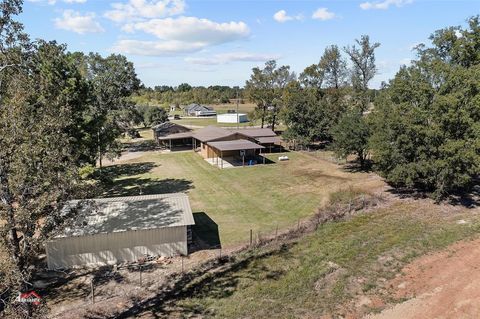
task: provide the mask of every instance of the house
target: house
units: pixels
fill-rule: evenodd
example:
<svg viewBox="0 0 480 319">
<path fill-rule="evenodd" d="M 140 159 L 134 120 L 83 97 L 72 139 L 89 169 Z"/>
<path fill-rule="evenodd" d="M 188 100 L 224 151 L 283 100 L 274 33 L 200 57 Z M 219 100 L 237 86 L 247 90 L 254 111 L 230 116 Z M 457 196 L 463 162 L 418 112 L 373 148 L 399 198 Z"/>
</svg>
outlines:
<svg viewBox="0 0 480 319">
<path fill-rule="evenodd" d="M 248 122 L 248 119 L 247 114 L 239 113 L 224 113 L 226 114 L 221 114 L 217 115 L 217 123 L 241 123 Z"/>
<path fill-rule="evenodd" d="M 192 145 L 192 149 L 199 153 L 202 157 L 210 162 L 215 161 L 216 165 L 223 166 L 223 160 L 227 158 L 232 161 L 241 161 L 244 165 L 246 160 L 250 160 L 255 161 L 260 160 L 265 162 L 265 158 L 262 155 L 265 149 L 271 151 L 276 148 L 281 147 L 281 139 L 271 129 L 265 128 L 253 128 L 229 129 L 213 126 L 208 126 L 197 130 L 172 134 L 157 137 L 158 142 L 165 145 L 169 145 L 171 150 L 176 146 L 182 143 L 189 143 L 181 145 Z"/>
<path fill-rule="evenodd" d="M 78 201 L 70 201 L 64 210 L 66 214 L 73 209 L 76 215 L 72 223 L 59 235 L 46 243 L 47 264 L 49 269 L 98 266 L 137 261 L 148 256 L 164 256 L 187 255 L 189 241 L 191 237 L 190 227 L 195 224 L 188 197 L 184 194 L 165 194 L 140 196 L 94 199 L 82 204 Z"/>
<path fill-rule="evenodd" d="M 184 111 L 186 115 L 191 116 L 201 117 L 208 116 L 214 116 L 216 115 L 216 111 L 215 111 L 210 107 L 194 103 L 184 107 Z"/>
</svg>

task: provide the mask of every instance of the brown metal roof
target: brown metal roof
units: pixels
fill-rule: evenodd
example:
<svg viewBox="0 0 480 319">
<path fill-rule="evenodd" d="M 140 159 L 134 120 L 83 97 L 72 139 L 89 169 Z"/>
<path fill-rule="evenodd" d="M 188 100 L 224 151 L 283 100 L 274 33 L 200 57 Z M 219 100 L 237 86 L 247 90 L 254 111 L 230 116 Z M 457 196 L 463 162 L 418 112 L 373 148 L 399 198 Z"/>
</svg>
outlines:
<svg viewBox="0 0 480 319">
<path fill-rule="evenodd" d="M 172 140 L 177 139 L 192 138 L 193 134 L 193 132 L 183 132 L 181 133 L 176 133 L 158 137 L 159 140 Z"/>
<path fill-rule="evenodd" d="M 264 137 L 268 137 L 277 136 L 277 134 L 270 129 L 268 128 L 247 128 L 243 129 L 240 129 L 234 130 L 240 134 L 253 138 Z"/>
<path fill-rule="evenodd" d="M 193 133 L 193 137 L 203 142 L 213 141 L 214 140 L 230 136 L 236 134 L 236 132 L 234 131 L 227 130 L 220 127 L 210 126 L 206 127 L 198 130 Z"/>
<path fill-rule="evenodd" d="M 262 137 L 256 138 L 257 142 L 261 144 L 277 144 L 281 142 L 281 138 L 278 136 L 272 136 L 270 137 Z"/>
<path fill-rule="evenodd" d="M 222 151 L 243 150 L 258 149 L 262 149 L 266 148 L 262 146 L 252 142 L 248 140 L 240 139 L 241 140 L 223 141 L 213 142 L 209 142 L 208 145 L 218 150 Z"/>
</svg>

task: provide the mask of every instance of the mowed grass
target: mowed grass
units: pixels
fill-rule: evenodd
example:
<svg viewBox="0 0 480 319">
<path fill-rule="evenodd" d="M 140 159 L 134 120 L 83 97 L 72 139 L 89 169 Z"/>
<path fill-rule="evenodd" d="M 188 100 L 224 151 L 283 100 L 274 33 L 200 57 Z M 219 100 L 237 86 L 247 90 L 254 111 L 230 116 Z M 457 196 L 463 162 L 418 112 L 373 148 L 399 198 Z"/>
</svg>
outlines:
<svg viewBox="0 0 480 319">
<path fill-rule="evenodd" d="M 356 303 L 361 295 L 376 294 L 381 297 L 381 286 L 387 280 L 394 277 L 404 265 L 415 257 L 444 247 L 456 241 L 477 235 L 480 229 L 480 218 L 465 210 L 454 215 L 445 215 L 440 207 L 430 206 L 409 202 L 405 203 L 399 202 L 392 206 L 358 216 L 344 222 L 331 222 L 320 227 L 317 231 L 302 238 L 295 242 L 280 247 L 257 250 L 238 258 L 236 262 L 216 275 L 211 274 L 197 280 L 180 293 L 180 298 L 149 312 L 165 313 L 169 311 L 183 315 L 196 314 L 202 317 L 235 318 L 318 318 L 326 314 L 333 315 L 327 318 L 345 317 L 348 313 L 358 309 Z M 467 218 L 468 223 L 462 225 L 455 222 L 461 218 Z M 364 306 L 363 313 L 376 310 Z"/>
<path fill-rule="evenodd" d="M 168 154 L 149 152 L 140 157 L 122 164 L 111 166 L 107 168 L 114 178 L 113 184 L 105 191 L 104 196 L 118 196 L 159 193 L 188 192 L 194 212 L 204 213 L 218 225 L 221 243 L 223 247 L 249 242 L 251 229 L 255 236 L 273 233 L 277 227 L 281 230 L 296 224 L 298 220 L 314 214 L 318 208 L 326 202 L 330 193 L 354 185 L 365 188 L 382 186 L 380 178 L 364 173 L 347 173 L 333 163 L 302 153 L 292 152 L 288 153 L 289 161 L 243 168 L 219 169 L 209 164 L 198 154 L 189 151 Z M 267 156 L 274 162 L 280 154 L 272 154 Z"/>
<path fill-rule="evenodd" d="M 176 123 L 181 125 L 202 127 L 209 126 L 231 127 L 235 127 L 238 125 L 235 123 L 217 123 L 217 118 L 215 117 L 206 117 L 194 118 L 188 117 L 190 118 L 182 118 L 179 120 L 171 120 L 171 122 Z M 252 126 L 256 125 L 256 122 L 250 121 L 248 122 L 240 123 L 239 126 L 242 127 L 248 126 Z"/>
</svg>

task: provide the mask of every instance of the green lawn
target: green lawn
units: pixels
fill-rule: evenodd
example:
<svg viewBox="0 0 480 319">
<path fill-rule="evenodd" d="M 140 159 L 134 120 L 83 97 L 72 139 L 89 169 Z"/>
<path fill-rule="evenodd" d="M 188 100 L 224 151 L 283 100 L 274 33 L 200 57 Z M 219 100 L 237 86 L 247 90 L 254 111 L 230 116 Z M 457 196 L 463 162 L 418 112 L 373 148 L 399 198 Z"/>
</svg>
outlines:
<svg viewBox="0 0 480 319">
<path fill-rule="evenodd" d="M 356 314 L 378 310 L 354 304 L 358 297 L 373 294 L 387 302 L 392 301 L 391 296 L 382 292 L 383 283 L 397 274 L 404 265 L 415 257 L 444 247 L 456 241 L 477 235 L 480 229 L 480 219 L 466 210 L 457 210 L 455 214 L 446 215 L 442 207 L 424 205 L 420 203 L 400 203 L 341 222 L 332 222 L 322 226 L 315 232 L 282 247 L 264 248 L 239 256 L 234 263 L 223 267 L 217 275 L 209 273 L 197 278 L 180 292 L 179 297 L 168 304 L 159 304 L 150 312 L 163 313 L 170 311 L 181 314 L 187 318 L 190 313 L 202 317 L 235 318 L 319 318 L 327 313 L 330 318 L 348 317 L 348 313 L 354 310 Z M 469 224 L 461 225 L 455 221 L 468 217 Z"/>
<path fill-rule="evenodd" d="M 182 118 L 179 120 L 171 120 L 171 122 L 176 123 L 181 125 L 194 126 L 208 126 L 213 125 L 211 126 L 231 127 L 235 127 L 238 125 L 235 123 L 217 123 L 217 121 L 216 117 L 206 117 L 202 118 Z M 244 123 L 240 123 L 239 126 L 242 127 L 249 126 L 253 126 L 257 124 L 254 122 L 246 122 Z"/>
<path fill-rule="evenodd" d="M 314 213 L 318 207 L 325 203 L 330 193 L 341 188 L 346 188 L 350 185 L 360 185 L 364 187 L 379 186 L 379 178 L 366 180 L 367 173 L 346 173 L 333 163 L 301 153 L 292 152 L 288 154 L 290 161 L 250 167 L 221 170 L 207 163 L 198 154 L 191 152 L 182 152 L 167 154 L 152 153 L 133 160 L 106 168 L 114 180 L 103 196 L 114 196 L 178 192 L 188 192 L 194 213 L 203 213 L 218 226 L 222 247 L 243 243 L 249 240 L 250 228 L 256 233 L 273 233 L 278 224 L 279 229 L 295 225 L 299 218 L 304 218 Z M 280 154 L 273 154 L 268 157 L 274 161 Z"/>
</svg>

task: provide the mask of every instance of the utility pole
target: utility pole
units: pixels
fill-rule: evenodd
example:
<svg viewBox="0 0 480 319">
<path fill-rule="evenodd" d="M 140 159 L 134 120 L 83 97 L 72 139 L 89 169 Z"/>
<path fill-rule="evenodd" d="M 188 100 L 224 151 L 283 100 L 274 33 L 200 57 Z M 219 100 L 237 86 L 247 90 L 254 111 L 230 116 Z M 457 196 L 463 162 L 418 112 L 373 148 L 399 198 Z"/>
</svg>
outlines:
<svg viewBox="0 0 480 319">
<path fill-rule="evenodd" d="M 238 88 L 237 86 L 236 93 L 236 105 L 237 121 L 237 129 L 239 129 L 239 97 Z"/>
</svg>

